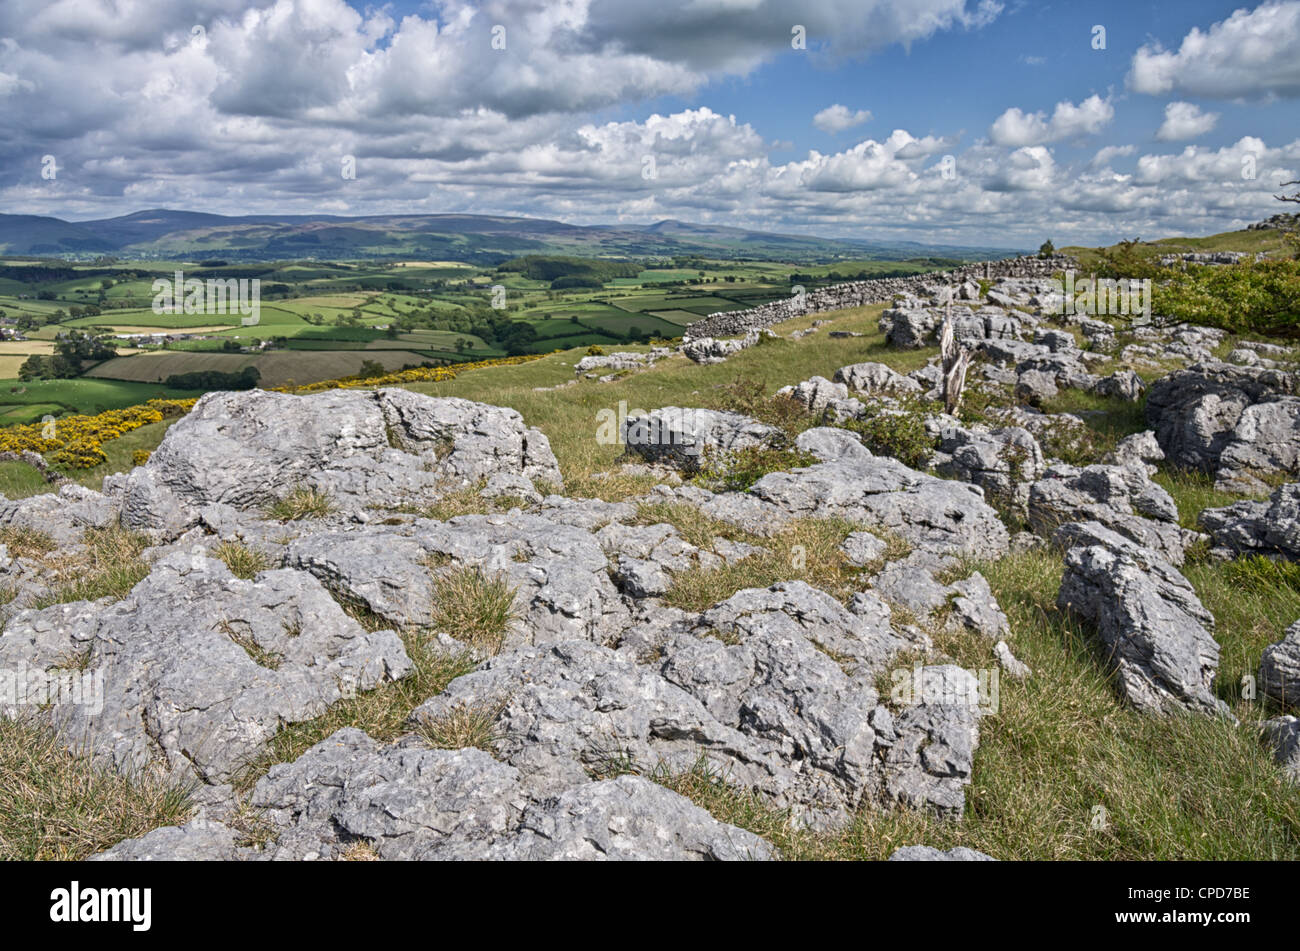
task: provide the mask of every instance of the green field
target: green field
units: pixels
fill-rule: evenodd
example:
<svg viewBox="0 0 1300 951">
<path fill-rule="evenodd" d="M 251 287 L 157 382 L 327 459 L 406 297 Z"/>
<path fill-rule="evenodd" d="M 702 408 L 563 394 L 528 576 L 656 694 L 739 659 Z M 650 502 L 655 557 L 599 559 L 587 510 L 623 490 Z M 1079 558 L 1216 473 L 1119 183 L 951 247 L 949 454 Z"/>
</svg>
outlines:
<svg viewBox="0 0 1300 951">
<path fill-rule="evenodd" d="M 0 424 L 33 423 L 48 415 L 58 416 L 75 413 L 93 414 L 140 404 L 155 398 L 188 398 L 201 395 L 198 391 L 169 389 L 151 382 L 123 381 L 82 377 L 78 379 L 23 382 L 13 380 L 0 382 Z"/>
<path fill-rule="evenodd" d="M 556 288 L 531 270 L 447 261 L 436 243 L 414 248 L 410 261 L 280 261 L 202 265 L 194 261 L 116 261 L 106 264 L 72 264 L 57 259 L 0 262 L 0 312 L 19 323 L 34 352 L 48 353 L 55 338 L 71 329 L 106 334 L 165 334 L 185 339 L 148 338 L 130 345 L 142 349 L 89 368 L 81 380 L 35 383 L 55 394 L 0 403 L 0 424 L 77 410 L 91 412 L 160 395 L 159 382 L 174 374 L 208 370 L 231 372 L 255 365 L 265 386 L 301 384 L 356 374 L 367 359 L 391 369 L 596 346 L 620 348 L 681 336 L 684 327 L 712 313 L 746 308 L 789 296 L 792 265 L 780 262 L 718 259 L 645 260 L 634 277 L 613 277 L 600 287 Z M 260 280 L 260 321 L 244 327 L 241 313 L 158 314 L 152 308 L 154 279 L 172 279 L 179 269 L 186 277 Z M 544 265 L 608 275 L 628 269 L 608 267 L 612 260 L 560 258 Z M 16 376 L 27 350 L 0 357 L 0 375 Z M 531 328 L 532 336 L 520 338 L 512 329 L 519 323 Z M 504 307 L 494 297 L 497 286 L 505 287 Z M 894 262 L 865 262 L 878 268 Z M 150 387 L 132 394 L 129 387 Z"/>
<path fill-rule="evenodd" d="M 122 357 L 107 361 L 93 368 L 88 375 L 98 380 L 123 380 L 138 383 L 157 383 L 174 374 L 202 371 L 238 372 L 248 366 L 255 366 L 261 375 L 260 385 L 270 387 L 308 383 L 351 376 L 359 373 L 363 361 L 378 361 L 388 372 L 429 362 L 429 357 L 407 350 L 296 351 L 273 351 L 261 354 L 239 354 L 176 352 L 161 352 Z"/>
</svg>

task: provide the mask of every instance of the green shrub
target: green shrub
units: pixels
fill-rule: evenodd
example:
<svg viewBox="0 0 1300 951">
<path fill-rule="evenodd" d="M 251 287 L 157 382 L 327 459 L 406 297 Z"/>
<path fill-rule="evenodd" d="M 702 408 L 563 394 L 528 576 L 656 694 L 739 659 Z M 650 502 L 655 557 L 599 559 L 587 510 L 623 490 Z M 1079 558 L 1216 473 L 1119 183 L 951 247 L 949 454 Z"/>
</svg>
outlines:
<svg viewBox="0 0 1300 951">
<path fill-rule="evenodd" d="M 886 403 L 869 406 L 866 418 L 847 421 L 844 427 L 858 434 L 864 443 L 873 453 L 893 457 L 909 467 L 919 469 L 924 468 L 935 447 L 935 439 L 927 433 L 925 426 L 925 412 L 916 401 L 904 401 L 901 407 L 895 408 Z"/>
<path fill-rule="evenodd" d="M 821 423 L 821 417 L 809 413 L 803 405 L 793 398 L 775 395 L 767 396 L 767 381 L 741 376 L 728 383 L 719 386 L 718 409 L 742 414 L 782 430 L 792 439 L 800 433 Z"/>
<path fill-rule="evenodd" d="M 1167 271 L 1167 278 L 1153 286 L 1153 311 L 1158 314 L 1199 324 L 1218 327 L 1234 333 L 1250 333 L 1293 336 L 1300 332 L 1300 261 L 1268 260 L 1227 266 L 1188 265 L 1185 270 Z"/>
<path fill-rule="evenodd" d="M 701 460 L 701 469 L 695 480 L 715 491 L 745 491 L 770 472 L 783 471 L 813 465 L 818 459 L 810 453 L 797 450 L 763 447 L 747 447 L 739 450 L 721 451 L 707 448 Z"/>
</svg>

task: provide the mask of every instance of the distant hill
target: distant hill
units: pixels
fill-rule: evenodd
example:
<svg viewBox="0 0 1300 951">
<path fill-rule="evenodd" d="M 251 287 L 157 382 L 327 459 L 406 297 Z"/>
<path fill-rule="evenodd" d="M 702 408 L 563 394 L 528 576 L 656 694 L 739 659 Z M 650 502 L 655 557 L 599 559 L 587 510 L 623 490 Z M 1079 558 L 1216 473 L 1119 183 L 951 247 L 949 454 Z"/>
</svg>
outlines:
<svg viewBox="0 0 1300 951">
<path fill-rule="evenodd" d="M 795 263 L 832 263 L 838 260 L 900 260 L 923 255 L 972 260 L 1015 255 L 1020 249 L 809 237 L 666 220 L 647 225 L 574 225 L 548 219 L 460 214 L 347 216 L 323 215 L 267 215 L 227 216 L 182 210 L 152 209 L 113 218 L 73 222 L 51 217 L 0 214 L 0 254 L 11 256 L 55 256 L 81 260 L 104 254 L 136 259 L 186 259 L 220 257 L 233 260 L 326 259 L 335 260 L 420 258 L 457 261 L 490 266 L 527 254 L 565 254 L 594 257 L 639 258 L 700 257 L 789 261 Z"/>
</svg>

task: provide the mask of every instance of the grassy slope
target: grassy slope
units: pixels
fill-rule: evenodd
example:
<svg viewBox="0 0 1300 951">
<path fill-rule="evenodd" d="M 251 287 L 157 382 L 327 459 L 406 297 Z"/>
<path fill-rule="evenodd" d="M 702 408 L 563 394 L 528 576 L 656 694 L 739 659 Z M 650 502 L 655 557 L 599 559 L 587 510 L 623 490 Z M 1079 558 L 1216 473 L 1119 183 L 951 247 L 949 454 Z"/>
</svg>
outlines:
<svg viewBox="0 0 1300 951">
<path fill-rule="evenodd" d="M 1281 232 L 1275 229 L 1263 229 L 1228 232 L 1202 237 L 1171 237 L 1145 242 L 1137 248 L 1140 254 L 1151 257 L 1177 253 L 1223 251 L 1248 252 L 1276 252 L 1284 248 Z M 1081 269 L 1085 271 L 1097 261 L 1097 249 L 1074 246 L 1058 249 L 1063 253 L 1074 256 L 1079 260 Z M 1112 245 L 1110 251 L 1119 246 Z"/>
<path fill-rule="evenodd" d="M 1300 790 L 1285 785 L 1249 725 L 1262 711 L 1239 696 L 1239 677 L 1256 669 L 1260 650 L 1300 615 L 1300 592 L 1285 586 L 1245 592 L 1229 567 L 1192 563 L 1186 574 L 1216 618 L 1223 656 L 1218 689 L 1244 723 L 1239 727 L 1211 718 L 1154 718 L 1140 715 L 1120 703 L 1095 637 L 1054 608 L 1062 564 L 1054 553 L 1030 553 L 980 565 L 1012 623 L 1011 647 L 1036 673 L 1024 684 L 1002 679 L 999 712 L 985 719 L 967 815 L 961 823 L 941 822 L 912 812 L 863 813 L 842 833 L 819 835 L 792 830 L 782 816 L 697 774 L 664 779 L 722 817 L 769 836 L 793 857 L 880 858 L 902 844 L 969 845 L 1003 858 L 1186 859 L 1195 858 L 1300 858 Z M 706 368 L 676 357 L 607 385 L 588 381 L 558 390 L 536 391 L 570 380 L 581 351 L 567 351 L 523 366 L 473 371 L 446 383 L 411 386 L 413 390 L 513 406 L 548 435 L 565 474 L 568 493 L 622 498 L 645 489 L 637 480 L 593 478 L 614 465 L 621 449 L 596 442 L 597 413 L 626 402 L 631 411 L 669 405 L 719 406 L 722 386 L 741 376 L 765 381 L 768 390 L 857 361 L 878 360 L 905 371 L 923 364 L 929 353 L 889 351 L 875 327 L 879 306 L 839 312 L 831 326 L 804 340 L 765 344 Z M 1196 479 L 1165 472 L 1160 478 L 1173 493 L 1189 524 L 1203 505 L 1225 501 Z M 989 645 L 976 637 L 935 634 L 939 647 L 968 668 L 992 667 Z M 89 485 L 126 463 L 130 449 L 156 444 L 164 428 L 160 423 L 109 445 L 113 462 L 84 476 Z M 1104 442 L 1133 429 L 1137 418 L 1131 408 L 1095 419 Z M 864 331 L 865 337 L 832 340 L 825 334 L 829 328 Z M 767 583 L 735 572 L 730 584 Z M 781 326 L 785 333 L 811 322 L 806 318 Z M 14 485 L 19 478 L 7 469 L 0 475 Z"/>
</svg>

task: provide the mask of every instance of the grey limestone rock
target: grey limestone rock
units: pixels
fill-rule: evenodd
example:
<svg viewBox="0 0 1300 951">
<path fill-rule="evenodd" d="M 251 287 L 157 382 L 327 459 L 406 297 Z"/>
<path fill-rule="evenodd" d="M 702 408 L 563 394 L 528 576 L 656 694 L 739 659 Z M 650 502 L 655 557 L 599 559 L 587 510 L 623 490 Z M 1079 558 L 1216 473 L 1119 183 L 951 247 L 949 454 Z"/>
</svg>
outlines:
<svg viewBox="0 0 1300 951">
<path fill-rule="evenodd" d="M 1058 606 L 1094 623 L 1118 670 L 1120 688 L 1124 696 L 1139 710 L 1162 713 L 1179 710 L 1226 715 L 1227 705 L 1214 694 L 1213 685 L 1219 661 L 1219 646 L 1212 636 L 1214 618 L 1202 605 L 1188 581 L 1156 551 L 1143 547 L 1096 522 L 1062 525 L 1056 542 L 1066 549 L 1066 568 L 1057 599 Z"/>
</svg>

